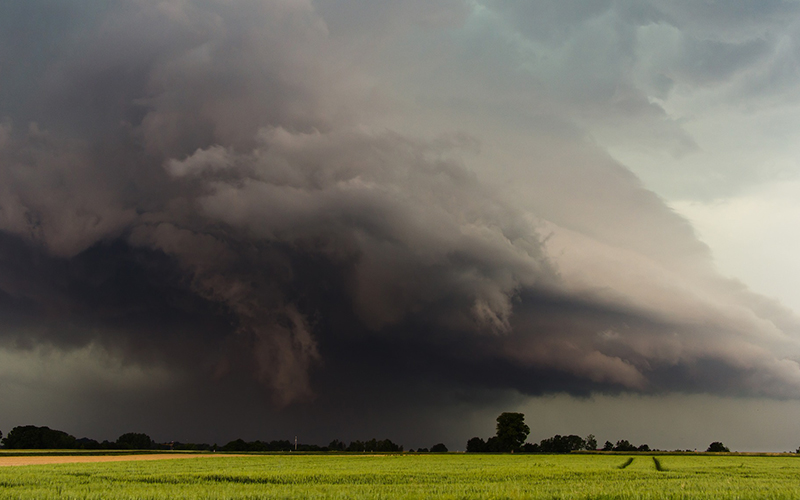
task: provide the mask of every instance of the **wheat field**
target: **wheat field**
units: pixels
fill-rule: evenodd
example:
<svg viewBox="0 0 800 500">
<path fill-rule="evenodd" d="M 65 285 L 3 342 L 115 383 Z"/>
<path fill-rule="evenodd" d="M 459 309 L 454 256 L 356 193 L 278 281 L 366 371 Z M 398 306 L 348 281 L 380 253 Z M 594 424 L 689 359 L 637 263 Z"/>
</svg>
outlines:
<svg viewBox="0 0 800 500">
<path fill-rule="evenodd" d="M 800 459 L 793 456 L 633 455 L 590 454 L 570 455 L 406 454 L 380 455 L 309 455 L 291 454 L 201 457 L 178 460 L 121 461 L 0 467 L 0 498 L 5 499 L 330 499 L 427 499 L 677 499 L 700 498 L 729 499 L 779 499 L 800 498 Z"/>
</svg>

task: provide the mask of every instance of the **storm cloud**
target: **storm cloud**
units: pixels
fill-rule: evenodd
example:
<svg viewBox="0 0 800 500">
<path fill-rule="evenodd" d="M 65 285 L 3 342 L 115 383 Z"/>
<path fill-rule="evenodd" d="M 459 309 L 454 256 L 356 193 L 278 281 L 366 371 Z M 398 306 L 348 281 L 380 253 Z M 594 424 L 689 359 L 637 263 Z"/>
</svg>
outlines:
<svg viewBox="0 0 800 500">
<path fill-rule="evenodd" d="M 0 355 L 26 368 L 0 370 L 0 384 L 32 384 L 50 362 L 64 367 L 61 390 L 87 402 L 116 391 L 148 406 L 178 396 L 186 407 L 217 397 L 246 415 L 326 412 L 332 422 L 323 432 L 351 432 L 364 423 L 343 423 L 358 410 L 383 415 L 401 406 L 432 415 L 439 407 L 481 406 L 520 395 L 697 394 L 795 399 L 800 397 L 800 319 L 792 310 L 717 272 L 711 253 L 690 224 L 609 151 L 633 143 L 678 157 L 697 153 L 700 147 L 667 105 L 668 96 L 690 89 L 757 99 L 794 100 L 779 69 L 786 59 L 798 6 L 790 2 L 741 2 L 734 7 L 686 2 L 328 1 L 130 1 L 97 4 L 33 1 L 0 7 L 0 107 Z M 735 174 L 720 182 L 733 189 L 749 176 Z"/>
</svg>

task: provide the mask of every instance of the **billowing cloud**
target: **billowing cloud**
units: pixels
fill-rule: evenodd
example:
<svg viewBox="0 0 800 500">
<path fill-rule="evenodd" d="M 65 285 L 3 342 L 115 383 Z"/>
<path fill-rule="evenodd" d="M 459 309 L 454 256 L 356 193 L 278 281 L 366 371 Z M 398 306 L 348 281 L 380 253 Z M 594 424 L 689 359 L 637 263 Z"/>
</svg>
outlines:
<svg viewBox="0 0 800 500">
<path fill-rule="evenodd" d="M 738 38 L 693 4 L 618 2 L 409 2 L 309 1 L 171 2 L 113 2 L 99 10 L 41 2 L 2 8 L 43 40 L 0 45 L 11 70 L 0 75 L 7 112 L 0 127 L 0 315 L 3 356 L 47 358 L 55 348 L 65 360 L 95 358 L 112 367 L 107 383 L 146 388 L 146 379 L 167 380 L 185 394 L 208 384 L 246 395 L 255 383 L 270 410 L 317 406 L 342 417 L 354 407 L 410 405 L 431 410 L 444 403 L 480 406 L 489 393 L 498 394 L 689 393 L 786 398 L 800 397 L 800 317 L 715 271 L 711 253 L 690 225 L 605 148 L 635 142 L 683 156 L 699 148 L 689 131 L 670 114 L 669 96 L 683 88 L 705 89 L 741 80 L 781 50 L 765 26 L 782 25 L 793 5 L 775 2 L 731 15 L 752 34 Z"/>
</svg>

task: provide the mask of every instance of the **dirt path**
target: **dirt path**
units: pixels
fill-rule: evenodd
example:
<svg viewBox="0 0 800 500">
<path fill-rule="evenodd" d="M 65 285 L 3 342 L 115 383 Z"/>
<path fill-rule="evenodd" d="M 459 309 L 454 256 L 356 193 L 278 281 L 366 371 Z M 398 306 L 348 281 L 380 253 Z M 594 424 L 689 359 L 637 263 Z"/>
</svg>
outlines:
<svg viewBox="0 0 800 500">
<path fill-rule="evenodd" d="M 139 455 L 101 455 L 87 456 L 75 455 L 53 456 L 0 456 L 0 466 L 44 465 L 49 464 L 74 463 L 113 462 L 151 460 L 183 459 L 227 456 L 225 457 L 240 456 L 242 455 L 202 454 L 143 454 Z"/>
</svg>

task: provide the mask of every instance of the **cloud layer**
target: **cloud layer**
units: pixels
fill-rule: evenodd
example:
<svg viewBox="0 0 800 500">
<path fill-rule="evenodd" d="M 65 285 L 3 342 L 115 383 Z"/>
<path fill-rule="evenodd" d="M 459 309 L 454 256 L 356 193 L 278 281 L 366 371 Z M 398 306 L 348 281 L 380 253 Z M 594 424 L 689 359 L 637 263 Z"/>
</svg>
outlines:
<svg viewBox="0 0 800 500">
<path fill-rule="evenodd" d="M 710 90 L 758 99 L 796 99 L 777 70 L 789 49 L 776 30 L 791 30 L 798 5 L 787 2 L 745 3 L 731 9 L 689 2 L 387 2 L 278 0 L 237 2 L 113 1 L 101 8 L 41 1 L 3 6 L 1 18 L 27 28 L 2 35 L 0 57 L 3 119 L 0 128 L 0 340 L 7 356 L 51 356 L 46 349 L 123 364 L 104 385 L 122 377 L 138 387 L 149 376 L 183 387 L 216 384 L 235 389 L 255 382 L 273 409 L 306 404 L 342 413 L 367 401 L 386 407 L 411 404 L 433 409 L 445 397 L 479 406 L 486 394 L 702 393 L 796 399 L 800 394 L 800 319 L 792 311 L 716 273 L 710 252 L 690 226 L 606 149 L 632 143 L 677 155 L 692 154 L 699 146 L 672 113 L 673 97 Z M 753 96 L 765 78 L 772 83 Z"/>
</svg>

